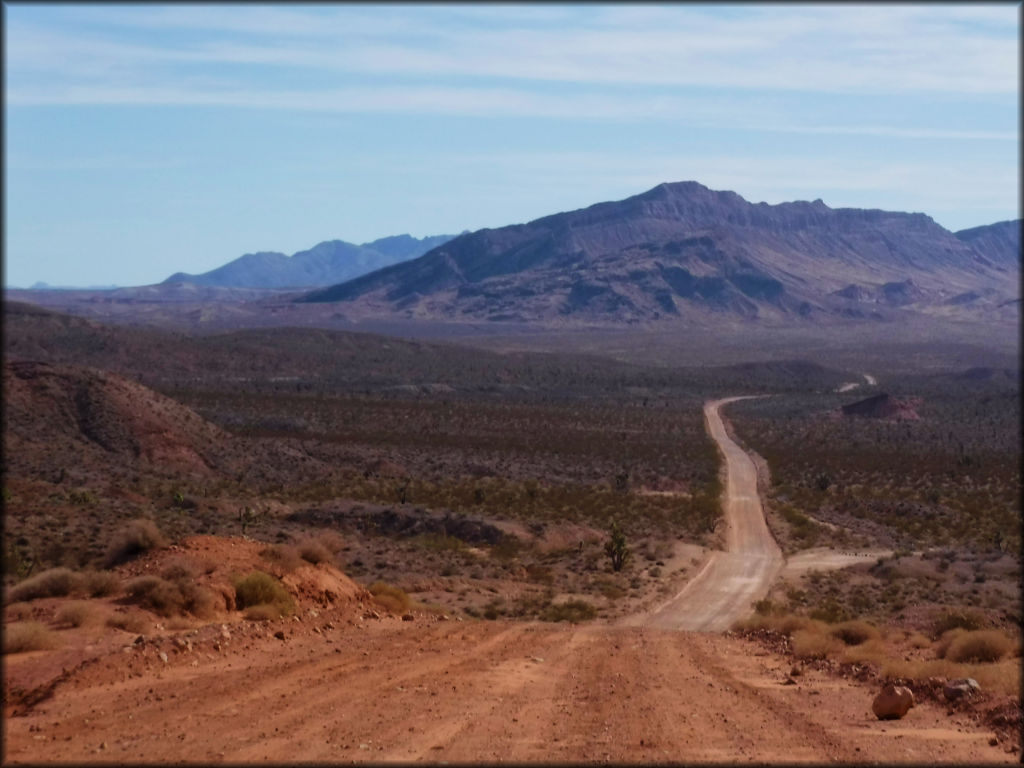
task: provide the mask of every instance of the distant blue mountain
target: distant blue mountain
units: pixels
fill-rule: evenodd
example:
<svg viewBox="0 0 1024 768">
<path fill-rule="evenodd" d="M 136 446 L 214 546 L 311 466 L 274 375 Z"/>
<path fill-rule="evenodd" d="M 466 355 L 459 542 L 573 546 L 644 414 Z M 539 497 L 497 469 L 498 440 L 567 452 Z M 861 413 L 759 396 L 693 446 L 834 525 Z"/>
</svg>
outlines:
<svg viewBox="0 0 1024 768">
<path fill-rule="evenodd" d="M 325 286 L 343 282 L 384 267 L 418 257 L 435 247 L 453 239 L 455 235 L 437 235 L 419 239 L 404 234 L 357 245 L 339 240 L 325 241 L 307 250 L 298 252 L 291 256 L 278 252 L 261 252 L 246 254 L 222 266 L 202 274 L 176 273 L 165 280 L 162 284 L 181 283 L 219 287 L 273 288 L 295 288 Z"/>
</svg>

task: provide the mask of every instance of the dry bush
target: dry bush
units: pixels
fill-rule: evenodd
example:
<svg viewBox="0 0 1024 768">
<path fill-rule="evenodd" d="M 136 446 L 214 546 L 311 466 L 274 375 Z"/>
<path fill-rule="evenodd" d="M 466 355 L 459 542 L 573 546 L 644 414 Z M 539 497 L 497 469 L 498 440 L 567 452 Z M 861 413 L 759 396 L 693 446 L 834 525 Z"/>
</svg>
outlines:
<svg viewBox="0 0 1024 768">
<path fill-rule="evenodd" d="M 289 573 L 300 567 L 304 561 L 298 550 L 295 546 L 282 544 L 275 544 L 260 551 L 259 555 L 269 562 L 276 565 L 285 573 Z"/>
<path fill-rule="evenodd" d="M 167 561 L 160 574 L 165 579 L 172 581 L 194 579 L 201 571 L 200 567 L 192 558 L 185 556 L 178 556 Z"/>
<path fill-rule="evenodd" d="M 143 606 L 162 616 L 167 617 L 178 615 L 184 610 L 185 599 L 178 585 L 154 575 L 145 575 L 134 578 L 126 584 L 126 590 L 129 596 Z"/>
<path fill-rule="evenodd" d="M 28 578 L 12 587 L 8 592 L 7 599 L 11 602 L 19 602 L 49 597 L 55 597 L 66 596 L 81 587 L 82 579 L 80 575 L 63 566 L 47 570 Z"/>
<path fill-rule="evenodd" d="M 933 627 L 933 633 L 936 638 L 940 637 L 949 630 L 958 628 L 970 631 L 984 628 L 986 624 L 984 617 L 977 612 L 963 609 L 949 609 L 936 616 Z"/>
<path fill-rule="evenodd" d="M 120 588 L 120 580 L 115 574 L 104 571 L 86 571 L 81 573 L 82 581 L 82 586 L 87 595 L 91 597 L 104 597 L 116 594 Z"/>
<path fill-rule="evenodd" d="M 320 533 L 317 538 L 320 544 L 328 550 L 333 556 L 337 556 L 343 549 L 346 543 L 344 538 L 338 532 L 331 530 L 325 530 Z"/>
<path fill-rule="evenodd" d="M 907 638 L 907 642 L 912 648 L 919 649 L 928 648 L 931 644 L 931 640 L 923 634 L 919 632 L 912 632 Z"/>
<path fill-rule="evenodd" d="M 145 552 L 165 545 L 166 541 L 153 521 L 141 518 L 131 521 L 123 528 L 115 534 L 104 561 L 105 567 L 111 567 L 131 559 Z"/>
<path fill-rule="evenodd" d="M 106 620 L 106 626 L 136 634 L 144 634 L 150 631 L 151 625 L 150 619 L 144 614 L 138 611 L 130 611 L 132 612 L 115 613 Z"/>
<path fill-rule="evenodd" d="M 849 620 L 833 626 L 829 630 L 830 634 L 849 646 L 855 646 L 880 637 L 879 630 L 867 622 L 860 620 Z"/>
<path fill-rule="evenodd" d="M 880 638 L 873 638 L 857 644 L 848 646 L 841 651 L 840 660 L 847 663 L 871 663 L 881 666 L 891 659 L 893 652 Z"/>
<path fill-rule="evenodd" d="M 301 558 L 306 561 L 312 564 L 316 564 L 328 562 L 332 561 L 332 553 L 318 539 L 310 538 L 304 538 L 297 542 L 296 548 Z"/>
<path fill-rule="evenodd" d="M 983 691 L 989 691 L 997 694 L 1020 697 L 1022 668 L 1016 659 L 1005 659 L 996 663 L 964 665 L 964 676 L 973 678 L 978 682 Z"/>
<path fill-rule="evenodd" d="M 945 631 L 935 643 L 935 652 L 936 658 L 942 659 L 946 658 L 948 650 L 953 641 L 962 635 L 966 634 L 967 630 L 960 628 L 956 628 Z"/>
<path fill-rule="evenodd" d="M 822 633 L 827 625 L 820 621 L 796 614 L 776 615 L 764 615 L 756 614 L 736 623 L 735 628 L 744 631 L 764 629 L 791 636 L 798 630 L 809 630 L 816 633 Z"/>
<path fill-rule="evenodd" d="M 236 599 L 236 604 L 239 609 L 243 609 L 264 605 L 269 606 L 276 611 L 277 616 L 291 615 L 295 608 L 294 600 L 279 580 L 267 573 L 260 571 L 254 571 L 235 583 Z"/>
<path fill-rule="evenodd" d="M 950 678 L 966 677 L 966 669 L 962 666 L 945 659 L 925 660 L 904 660 L 894 659 L 882 665 L 880 673 L 883 678 L 904 678 L 912 680 L 923 681 L 931 677 Z"/>
<path fill-rule="evenodd" d="M 403 590 L 393 585 L 388 584 L 384 582 L 376 582 L 370 586 L 369 590 L 377 603 L 392 613 L 404 613 L 408 611 L 412 602 L 408 594 Z"/>
<path fill-rule="evenodd" d="M 966 632 L 953 639 L 944 656 L 952 661 L 960 663 L 967 662 L 989 663 L 998 661 L 1012 653 L 1015 647 L 1014 641 L 1000 630 L 978 630 Z"/>
<path fill-rule="evenodd" d="M 8 624 L 4 628 L 4 653 L 10 654 L 55 648 L 60 642 L 55 633 L 36 620 Z"/>
<path fill-rule="evenodd" d="M 80 627 L 88 623 L 94 623 L 98 620 L 100 612 L 97 606 L 86 601 L 74 601 L 65 604 L 58 609 L 54 618 L 56 623 L 61 626 Z"/>
<path fill-rule="evenodd" d="M 184 610 L 195 617 L 203 619 L 213 617 L 216 613 L 218 602 L 213 592 L 206 588 L 191 581 L 182 580 L 177 583 L 178 588 L 182 596 Z"/>
<path fill-rule="evenodd" d="M 838 653 L 844 647 L 841 641 L 829 634 L 820 632 L 813 629 L 801 629 L 794 632 L 792 636 L 792 648 L 794 656 L 801 659 L 822 658 Z"/>
</svg>

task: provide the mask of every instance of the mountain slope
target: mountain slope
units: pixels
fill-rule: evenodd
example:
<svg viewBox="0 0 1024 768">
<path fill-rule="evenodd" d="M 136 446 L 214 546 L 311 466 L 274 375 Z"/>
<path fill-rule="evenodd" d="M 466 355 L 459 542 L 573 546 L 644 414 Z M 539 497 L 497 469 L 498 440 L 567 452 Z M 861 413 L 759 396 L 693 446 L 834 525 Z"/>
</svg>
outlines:
<svg viewBox="0 0 1024 768">
<path fill-rule="evenodd" d="M 1019 267 L 989 258 L 923 214 L 854 209 L 831 209 L 821 201 L 776 204 L 750 203 L 734 192 L 714 191 L 693 181 L 659 185 L 643 194 L 521 224 L 464 234 L 419 257 L 301 297 L 300 302 L 348 302 L 364 311 L 422 317 L 504 320 L 549 320 L 568 317 L 586 320 L 634 321 L 724 313 L 748 318 L 822 315 L 887 316 L 896 307 L 929 305 L 972 290 L 1014 291 Z M 879 303 L 872 298 L 879 291 L 893 300 Z M 872 300 L 863 308 L 857 292 Z"/>
<path fill-rule="evenodd" d="M 166 279 L 163 284 L 188 283 L 205 286 L 260 288 L 289 288 L 328 285 L 348 280 L 371 271 L 418 256 L 451 239 L 451 235 L 429 236 L 419 240 L 408 235 L 399 235 L 360 245 L 339 240 L 325 241 L 307 250 L 297 252 L 290 257 L 280 252 L 262 252 L 246 254 L 216 269 L 197 275 L 179 272 Z"/>
<path fill-rule="evenodd" d="M 993 263 L 1019 270 L 1021 255 L 1021 219 L 1000 222 L 955 232 L 957 238 L 973 247 Z"/>
</svg>

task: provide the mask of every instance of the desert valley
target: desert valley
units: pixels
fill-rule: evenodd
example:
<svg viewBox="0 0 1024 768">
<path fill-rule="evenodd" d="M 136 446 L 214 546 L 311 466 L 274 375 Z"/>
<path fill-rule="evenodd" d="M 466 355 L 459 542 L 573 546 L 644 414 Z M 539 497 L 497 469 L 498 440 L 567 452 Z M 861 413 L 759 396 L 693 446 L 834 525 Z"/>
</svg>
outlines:
<svg viewBox="0 0 1024 768">
<path fill-rule="evenodd" d="M 4 290 L 4 759 L 6 763 L 277 762 L 1019 762 L 1021 753 L 1020 250 L 1019 219 L 951 233 L 924 214 L 828 207 L 821 200 L 770 205 L 681 181 L 631 197 L 504 227 L 426 238 L 392 237 L 359 246 L 332 240 L 293 255 L 252 253 L 204 275 L 174 273 L 161 283 L 133 288 Z M 881 700 L 887 686 L 908 689 L 913 706 Z"/>
</svg>

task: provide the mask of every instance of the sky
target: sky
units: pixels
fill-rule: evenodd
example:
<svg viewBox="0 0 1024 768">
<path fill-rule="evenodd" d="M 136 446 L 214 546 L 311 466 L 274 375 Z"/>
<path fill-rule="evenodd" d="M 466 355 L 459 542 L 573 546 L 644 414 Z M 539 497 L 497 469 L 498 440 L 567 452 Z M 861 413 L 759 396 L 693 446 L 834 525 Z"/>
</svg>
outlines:
<svg viewBox="0 0 1024 768">
<path fill-rule="evenodd" d="M 822 198 L 827 205 L 924 212 L 952 231 L 1020 216 L 1020 4 L 810 5 L 366 4 L 4 4 L 4 286 L 151 285 L 176 272 L 206 272 L 250 251 L 278 251 L 290 254 L 331 238 L 360 243 L 400 233 L 422 236 L 502 226 L 640 193 L 662 182 L 690 180 L 769 203 Z"/>
</svg>

